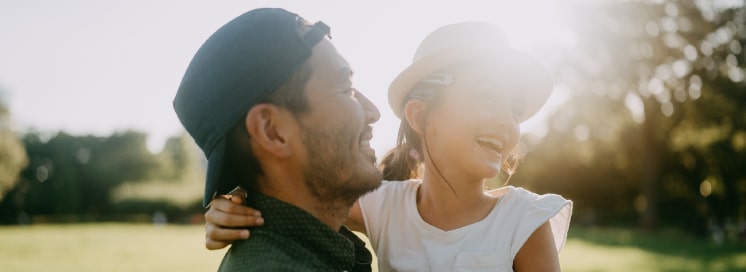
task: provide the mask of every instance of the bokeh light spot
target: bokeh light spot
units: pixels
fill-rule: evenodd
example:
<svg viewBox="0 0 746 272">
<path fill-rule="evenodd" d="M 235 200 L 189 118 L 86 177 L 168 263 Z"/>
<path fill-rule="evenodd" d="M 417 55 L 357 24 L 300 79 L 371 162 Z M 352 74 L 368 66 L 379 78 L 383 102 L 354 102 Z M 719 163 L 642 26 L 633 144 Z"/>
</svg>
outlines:
<svg viewBox="0 0 746 272">
<path fill-rule="evenodd" d="M 580 124 L 575 127 L 574 132 L 575 136 L 577 140 L 583 142 L 588 140 L 590 135 L 590 132 L 588 126 L 584 124 Z"/>
<path fill-rule="evenodd" d="M 712 192 L 712 185 L 707 179 L 700 184 L 700 194 L 704 197 L 708 197 Z"/>
<path fill-rule="evenodd" d="M 49 170 L 46 166 L 42 165 L 42 166 L 37 167 L 36 172 L 36 179 L 40 182 L 45 182 L 49 177 Z"/>
</svg>

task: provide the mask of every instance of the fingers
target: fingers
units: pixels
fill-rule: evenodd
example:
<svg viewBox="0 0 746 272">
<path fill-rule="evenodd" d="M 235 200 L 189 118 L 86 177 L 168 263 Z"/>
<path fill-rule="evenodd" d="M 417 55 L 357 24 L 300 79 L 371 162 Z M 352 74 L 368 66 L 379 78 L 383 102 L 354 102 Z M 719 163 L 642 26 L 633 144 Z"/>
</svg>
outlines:
<svg viewBox="0 0 746 272">
<path fill-rule="evenodd" d="M 239 204 L 243 204 L 245 200 L 247 197 L 247 193 L 244 189 L 240 187 L 236 187 L 236 188 L 227 194 L 225 195 L 220 195 L 220 197 L 231 200 L 234 203 Z"/>
<path fill-rule="evenodd" d="M 246 190 L 239 186 L 238 186 L 228 193 L 231 197 L 241 197 L 242 200 L 244 200 L 247 198 L 247 194 L 248 194 Z"/>
<path fill-rule="evenodd" d="M 230 200 L 223 198 L 216 198 L 212 200 L 209 210 L 205 214 L 206 225 L 212 224 L 222 228 L 225 227 L 251 227 L 263 225 L 264 221 L 259 211 L 233 202 L 235 200 Z"/>
<path fill-rule="evenodd" d="M 245 193 L 237 192 L 234 191 L 229 195 L 218 197 L 212 200 L 208 210 L 205 214 L 205 221 L 206 233 L 205 244 L 206 248 L 212 250 L 221 249 L 229 245 L 236 240 L 249 238 L 249 232 L 248 227 L 262 226 L 264 222 L 260 212 L 252 208 L 243 205 L 245 198 Z"/>
<path fill-rule="evenodd" d="M 209 240 L 209 238 L 207 238 L 206 241 L 206 248 L 209 250 L 216 250 L 224 248 L 230 244 L 228 243 L 226 243 L 214 241 Z"/>
<path fill-rule="evenodd" d="M 236 204 L 240 205 L 244 203 L 245 199 L 244 196 L 238 195 L 231 195 L 229 199 L 235 204 Z"/>
<path fill-rule="evenodd" d="M 207 223 L 206 226 L 206 232 L 205 245 L 207 249 L 212 250 L 221 249 L 231 244 L 233 241 L 243 239 L 248 239 L 250 234 L 249 230 L 245 229 L 235 229 L 223 228 L 216 225 Z"/>
<path fill-rule="evenodd" d="M 242 205 L 244 201 L 241 196 L 233 196 L 229 199 L 224 197 L 220 197 L 216 198 L 211 201 L 209 211 L 215 210 L 231 214 L 242 215 L 261 216 L 261 213 L 253 208 Z"/>
</svg>

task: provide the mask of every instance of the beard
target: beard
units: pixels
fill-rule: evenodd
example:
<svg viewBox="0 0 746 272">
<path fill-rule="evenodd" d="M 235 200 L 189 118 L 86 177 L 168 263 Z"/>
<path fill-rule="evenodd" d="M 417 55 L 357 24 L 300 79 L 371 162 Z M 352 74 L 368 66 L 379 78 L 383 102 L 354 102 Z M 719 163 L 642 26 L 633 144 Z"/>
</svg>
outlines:
<svg viewBox="0 0 746 272">
<path fill-rule="evenodd" d="M 333 203 L 342 202 L 351 205 L 361 196 L 379 187 L 383 176 L 375 164 L 375 157 L 367 158 L 360 153 L 355 151 L 353 146 L 349 146 L 345 143 L 353 143 L 359 136 L 348 128 L 336 124 L 331 128 L 304 127 L 303 141 L 308 159 L 308 163 L 303 172 L 304 180 L 313 195 L 323 203 Z"/>
</svg>

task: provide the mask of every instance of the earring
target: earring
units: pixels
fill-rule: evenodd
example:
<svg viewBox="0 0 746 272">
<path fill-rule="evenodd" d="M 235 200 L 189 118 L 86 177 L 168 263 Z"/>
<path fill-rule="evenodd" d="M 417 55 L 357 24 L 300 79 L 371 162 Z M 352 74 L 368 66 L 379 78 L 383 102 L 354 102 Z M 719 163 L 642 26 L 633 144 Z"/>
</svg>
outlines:
<svg viewBox="0 0 746 272">
<path fill-rule="evenodd" d="M 514 175 L 519 162 L 518 156 L 514 154 L 510 154 L 503 163 L 502 167 L 500 168 L 499 175 L 500 180 L 504 182 L 503 186 L 506 186 L 509 182 L 510 178 Z"/>
</svg>

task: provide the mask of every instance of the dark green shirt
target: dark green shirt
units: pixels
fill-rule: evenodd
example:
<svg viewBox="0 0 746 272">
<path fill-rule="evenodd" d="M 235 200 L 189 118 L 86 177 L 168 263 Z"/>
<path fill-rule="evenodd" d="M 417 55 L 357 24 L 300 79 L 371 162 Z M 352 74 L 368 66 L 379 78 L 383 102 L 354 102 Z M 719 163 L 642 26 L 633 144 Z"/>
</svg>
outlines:
<svg viewBox="0 0 746 272">
<path fill-rule="evenodd" d="M 338 233 L 300 208 L 273 198 L 256 193 L 250 193 L 247 200 L 247 205 L 261 211 L 265 222 L 264 226 L 251 229 L 251 237 L 247 240 L 235 241 L 224 257 L 218 271 L 371 271 L 372 254 L 365 248 L 365 243 L 343 225 Z"/>
</svg>

